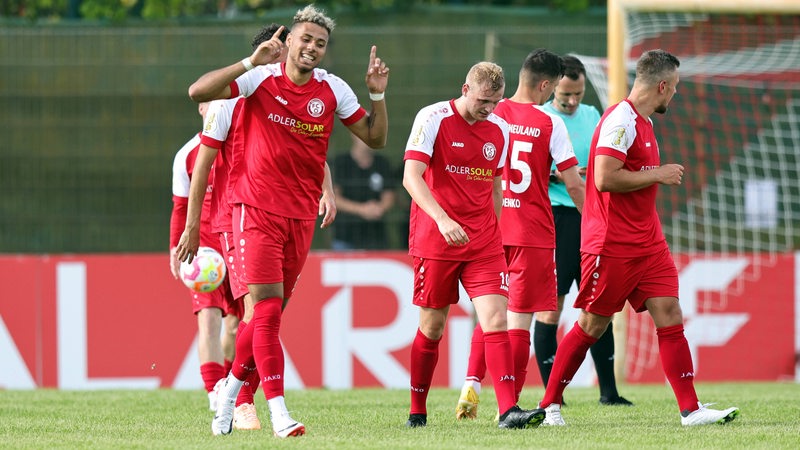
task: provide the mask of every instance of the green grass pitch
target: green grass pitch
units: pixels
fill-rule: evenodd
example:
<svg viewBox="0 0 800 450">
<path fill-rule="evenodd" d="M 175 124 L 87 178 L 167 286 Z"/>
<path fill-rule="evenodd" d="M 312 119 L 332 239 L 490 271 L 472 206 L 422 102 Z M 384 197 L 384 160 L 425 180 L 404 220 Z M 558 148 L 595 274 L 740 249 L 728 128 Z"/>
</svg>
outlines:
<svg viewBox="0 0 800 450">
<path fill-rule="evenodd" d="M 212 436 L 209 426 L 214 412 L 208 411 L 206 395 L 201 391 L 156 390 L 152 391 L 63 391 L 48 389 L 29 391 L 0 391 L 0 448 L 27 449 L 82 449 L 86 448 L 195 449 L 304 448 L 311 449 L 575 449 L 800 449 L 800 383 L 699 383 L 696 388 L 702 402 L 717 402 L 717 407 L 739 406 L 742 414 L 730 424 L 688 428 L 681 427 L 674 396 L 667 385 L 621 385 L 620 393 L 635 403 L 634 407 L 599 406 L 597 388 L 568 388 L 565 395 L 568 405 L 562 411 L 568 426 L 555 428 L 545 427 L 522 430 L 500 430 L 493 421 L 496 405 L 492 390 L 483 389 L 477 421 L 455 421 L 454 412 L 458 390 L 433 389 L 428 399 L 428 427 L 420 429 L 405 429 L 410 395 L 405 390 L 361 389 L 338 391 L 315 389 L 287 392 L 287 403 L 295 419 L 306 424 L 306 436 L 282 440 L 272 436 L 266 403 L 260 390 L 256 397 L 256 406 L 264 428 L 260 431 L 235 431 L 229 436 Z M 523 391 L 521 407 L 532 407 L 542 396 L 542 388 L 530 387 Z"/>
</svg>

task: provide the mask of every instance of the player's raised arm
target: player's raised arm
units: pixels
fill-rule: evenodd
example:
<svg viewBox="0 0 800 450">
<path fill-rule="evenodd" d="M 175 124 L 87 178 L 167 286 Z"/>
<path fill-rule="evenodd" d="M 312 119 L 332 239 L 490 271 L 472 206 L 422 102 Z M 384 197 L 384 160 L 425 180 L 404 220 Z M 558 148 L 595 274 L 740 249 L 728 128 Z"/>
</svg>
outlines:
<svg viewBox="0 0 800 450">
<path fill-rule="evenodd" d="M 388 133 L 388 117 L 385 99 L 385 93 L 388 83 L 389 69 L 384 62 L 377 55 L 377 47 L 373 45 L 370 50 L 369 63 L 366 73 L 365 80 L 369 93 L 372 108 L 368 115 L 357 122 L 349 126 L 351 131 L 372 149 L 382 148 L 386 145 Z"/>
<path fill-rule="evenodd" d="M 386 66 L 385 62 L 380 59 L 377 55 L 377 48 L 374 44 L 370 49 L 369 63 L 365 79 L 368 88 L 370 93 L 378 96 L 386 91 L 388 83 L 388 78 L 390 69 Z"/>
<path fill-rule="evenodd" d="M 262 43 L 255 49 L 251 56 L 247 57 L 240 61 L 225 67 L 211 71 L 203 75 L 189 87 L 189 95 L 192 100 L 199 102 L 231 98 L 230 83 L 243 74 L 259 65 L 269 64 L 279 59 L 284 43 L 279 39 L 284 27 L 282 26 L 269 40 Z"/>
<path fill-rule="evenodd" d="M 280 38 L 285 28 L 284 26 L 281 26 L 273 35 L 270 39 L 260 44 L 254 51 L 250 57 L 250 61 L 253 66 L 256 66 L 270 64 L 276 62 L 280 57 L 285 44 Z M 247 62 L 243 60 L 243 65 Z"/>
</svg>

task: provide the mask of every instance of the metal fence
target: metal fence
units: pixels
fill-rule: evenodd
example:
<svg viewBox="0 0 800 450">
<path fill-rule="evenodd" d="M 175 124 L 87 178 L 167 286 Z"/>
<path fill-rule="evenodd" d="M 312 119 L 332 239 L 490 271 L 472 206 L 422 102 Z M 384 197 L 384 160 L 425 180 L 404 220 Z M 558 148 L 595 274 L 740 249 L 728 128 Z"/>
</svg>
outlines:
<svg viewBox="0 0 800 450">
<path fill-rule="evenodd" d="M 126 252 L 157 251 L 167 249 L 171 206 L 171 170 L 173 155 L 202 125 L 194 103 L 187 96 L 187 87 L 203 72 L 235 62 L 250 53 L 250 40 L 263 23 L 219 23 L 186 25 L 109 27 L 0 27 L 0 121 L 8 129 L 0 165 L 0 253 Z M 389 145 L 383 151 L 400 170 L 405 142 L 415 114 L 423 106 L 439 100 L 457 97 L 467 69 L 478 60 L 491 59 L 505 67 L 509 92 L 516 88 L 518 69 L 527 52 L 541 46 L 560 53 L 605 54 L 605 29 L 603 17 L 592 18 L 597 23 L 567 28 L 546 14 L 465 17 L 459 25 L 440 25 L 436 14 L 414 19 L 404 18 L 378 26 L 340 26 L 335 30 L 323 67 L 348 81 L 365 104 L 367 92 L 363 80 L 372 43 L 392 70 L 387 97 L 390 119 Z M 404 248 L 401 235 L 408 205 L 403 201 L 390 217 L 386 248 Z M 335 129 L 330 150 L 331 157 L 350 148 L 346 129 L 340 123 Z M 330 232 L 320 231 L 315 238 L 314 248 L 327 248 Z M 586 101 L 597 104 L 596 96 L 590 91 Z"/>
</svg>

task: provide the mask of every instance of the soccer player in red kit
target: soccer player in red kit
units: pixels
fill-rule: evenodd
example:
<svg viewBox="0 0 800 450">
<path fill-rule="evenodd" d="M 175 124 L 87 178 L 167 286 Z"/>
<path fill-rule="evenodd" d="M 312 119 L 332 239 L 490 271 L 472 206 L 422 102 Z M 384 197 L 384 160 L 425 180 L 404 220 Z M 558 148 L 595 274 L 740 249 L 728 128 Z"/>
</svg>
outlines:
<svg viewBox="0 0 800 450">
<path fill-rule="evenodd" d="M 544 386 L 547 385 L 555 353 L 558 346 L 557 334 L 565 297 L 570 291 L 573 283 L 580 283 L 580 231 L 581 215 L 567 191 L 558 171 L 554 170 L 550 180 L 549 191 L 555 227 L 556 247 L 556 264 L 558 303 L 556 311 L 537 312 L 533 329 L 533 346 L 538 367 Z M 585 175 L 592 135 L 601 115 L 595 106 L 581 102 L 586 92 L 586 69 L 579 59 L 571 55 L 564 55 L 565 73 L 555 88 L 553 99 L 545 104 L 542 109 L 561 118 L 566 125 L 579 165 L 579 174 Z M 614 370 L 615 358 L 613 320 L 602 336 L 590 349 L 596 372 L 600 395 L 599 404 L 611 406 L 633 406 L 632 402 L 619 395 Z"/>
<path fill-rule="evenodd" d="M 211 101 L 206 122 L 201 138 L 200 151 L 195 168 L 197 173 L 209 173 L 214 159 L 219 161 L 213 165 L 214 178 L 219 188 L 212 192 L 211 201 L 211 230 L 218 234 L 221 248 L 226 261 L 231 291 L 239 306 L 243 311 L 237 334 L 241 334 L 245 326 L 252 318 L 254 307 L 246 284 L 242 279 L 236 255 L 232 224 L 232 207 L 228 201 L 230 194 L 226 189 L 229 169 L 235 157 L 233 150 L 234 128 L 244 98 L 240 97 L 235 99 Z M 235 404 L 233 428 L 241 430 L 260 429 L 260 422 L 257 416 L 253 400 L 253 394 L 260 382 L 257 370 L 250 370 L 247 379 L 237 397 Z M 326 163 L 321 202 L 320 213 L 324 215 L 321 226 L 325 228 L 332 223 L 335 217 L 334 194 L 330 170 Z M 237 358 L 234 362 L 238 375 L 245 376 L 249 371 L 243 368 L 254 368 L 251 340 L 236 340 Z M 189 195 L 189 217 L 196 218 L 187 225 L 190 231 L 198 219 L 195 212 L 200 208 L 191 206 L 196 198 L 201 198 L 207 187 L 201 177 L 191 184 L 191 189 L 198 191 Z"/>
<path fill-rule="evenodd" d="M 634 84 L 627 98 L 606 110 L 592 138 L 586 184 L 586 191 L 581 230 L 581 283 L 575 306 L 581 310 L 577 323 L 564 337 L 556 353 L 549 382 L 540 405 L 547 410 L 546 425 L 565 425 L 560 409 L 563 392 L 584 359 L 587 351 L 605 331 L 614 314 L 623 310 L 626 299 L 636 312 L 649 311 L 655 325 L 663 371 L 677 399 L 682 425 L 687 426 L 723 423 L 733 420 L 740 412 L 734 407 L 721 410 L 710 409 L 698 402 L 694 386 L 694 370 L 689 347 L 684 334 L 683 319 L 678 297 L 678 273 L 663 232 L 655 203 L 658 185 L 681 185 L 684 168 L 678 164 L 662 164 L 650 116 L 654 113 L 664 114 L 675 93 L 679 78 L 679 59 L 661 49 L 646 51 L 637 62 Z"/>
<path fill-rule="evenodd" d="M 195 164 L 195 172 L 204 176 L 196 177 L 191 185 L 185 233 L 188 240 L 194 236 L 191 230 L 198 227 L 200 199 L 205 195 L 208 186 L 204 181 L 213 168 L 213 175 L 218 187 L 211 192 L 211 230 L 217 234 L 228 271 L 228 277 L 232 294 L 240 308 L 239 315 L 241 319 L 236 334 L 240 335 L 241 331 L 252 318 L 253 306 L 246 284 L 241 279 L 238 268 L 233 237 L 232 216 L 232 208 L 228 200 L 229 194 L 228 177 L 234 158 L 233 145 L 235 129 L 243 101 L 243 96 L 232 99 L 216 100 L 209 103 L 201 139 L 201 144 Z M 252 430 L 261 428 L 253 400 L 253 395 L 260 381 L 257 371 L 253 369 L 236 398 L 233 427 L 240 430 Z M 273 23 L 260 30 L 252 40 L 253 51 L 262 43 L 270 39 L 280 29 L 285 30 L 279 37 L 283 42 L 288 32 L 278 24 Z M 252 342 L 240 351 L 247 360 L 246 367 L 255 367 L 252 357 Z M 286 50 L 285 46 L 278 61 L 285 60 Z M 243 366 L 241 360 L 237 367 Z M 230 370 L 226 370 L 223 379 Z"/>
<path fill-rule="evenodd" d="M 229 169 L 235 157 L 232 150 L 234 137 L 233 126 L 237 120 L 243 98 L 210 101 L 207 118 L 201 138 L 201 144 L 195 168 L 197 173 L 209 173 L 213 166 L 213 176 L 219 189 L 213 190 L 211 198 L 211 230 L 217 234 L 228 269 L 228 279 L 233 298 L 237 300 L 241 320 L 238 327 L 238 335 L 252 318 L 254 306 L 248 291 L 247 285 L 242 279 L 236 256 L 232 224 L 232 207 L 228 201 L 230 194 L 226 189 Z M 260 429 L 261 425 L 256 413 L 253 398 L 253 394 L 260 382 L 257 370 L 252 370 L 238 395 L 235 404 L 233 428 L 240 430 Z M 324 216 L 321 226 L 325 228 L 332 223 L 335 217 L 334 194 L 330 170 L 326 163 L 320 210 Z M 238 370 L 244 370 L 243 367 L 253 368 L 252 340 L 246 342 L 237 340 L 237 355 L 242 355 L 234 361 Z M 197 182 L 192 182 L 192 189 L 197 190 L 197 195 L 190 192 L 189 199 L 191 206 L 193 198 L 201 198 L 208 187 L 199 177 Z M 193 208 L 189 205 L 190 217 L 194 217 Z M 188 228 L 194 228 L 190 221 Z M 212 164 L 217 159 L 217 164 Z"/>
<path fill-rule="evenodd" d="M 459 302 L 458 287 L 459 280 L 472 301 L 484 332 L 486 363 L 494 384 L 500 413 L 499 428 L 522 428 L 539 425 L 544 417 L 543 409 L 523 410 L 516 405 L 513 362 L 506 322 L 506 305 L 508 289 L 507 267 L 504 259 L 498 219 L 502 197 L 501 180 L 508 144 L 508 124 L 492 112 L 504 94 L 505 82 L 502 67 L 483 61 L 473 66 L 467 74 L 460 98 L 427 106 L 417 113 L 406 148 L 403 184 L 412 198 L 409 234 L 409 254 L 413 256 L 414 278 L 413 303 L 420 307 L 419 327 L 412 345 L 410 382 L 411 404 L 407 427 L 427 426 L 427 398 L 450 305 Z"/>
<path fill-rule="evenodd" d="M 233 360 L 235 330 L 238 323 L 236 306 L 227 278 L 218 289 L 208 293 L 190 292 L 192 299 L 192 311 L 196 315 L 198 327 L 198 349 L 201 377 L 208 395 L 210 410 L 217 410 L 217 393 L 214 386 L 227 375 L 223 362 Z M 219 242 L 211 228 L 211 193 L 214 183 L 213 175 L 209 176 L 208 172 L 198 174 L 195 169 L 201 144 L 201 137 L 198 133 L 176 153 L 173 164 L 172 190 L 173 198 L 173 206 L 170 223 L 170 269 L 173 276 L 179 279 L 180 261 L 177 257 L 177 247 L 187 216 L 191 180 L 195 178 L 204 178 L 204 184 L 210 188 L 201 192 L 197 204 L 198 245 L 212 248 L 222 253 Z M 209 103 L 201 103 L 197 109 L 204 118 L 209 107 Z M 225 333 L 220 337 L 224 318 L 225 324 Z"/>
<path fill-rule="evenodd" d="M 544 49 L 536 49 L 525 58 L 520 71 L 518 87 L 513 96 L 500 102 L 494 112 L 508 123 L 510 132 L 509 150 L 503 175 L 503 204 L 500 226 L 509 274 L 508 316 L 508 331 L 514 363 L 515 389 L 517 402 L 526 379 L 530 350 L 530 329 L 535 312 L 557 310 L 557 299 L 554 252 L 555 246 L 555 230 L 548 192 L 550 169 L 553 161 L 561 172 L 569 193 L 580 211 L 584 198 L 584 183 L 578 172 L 577 161 L 563 120 L 545 112 L 539 107 L 547 101 L 565 70 L 561 56 Z M 480 381 L 485 373 L 484 342 L 482 326 L 478 324 L 474 330 L 466 379 L 456 409 L 456 418 L 476 418 Z"/>
<path fill-rule="evenodd" d="M 188 90 L 194 101 L 245 96 L 234 139 L 241 139 L 242 157 L 235 160 L 231 173 L 234 237 L 240 251 L 241 274 L 255 303 L 253 317 L 238 339 L 252 339 L 252 350 L 270 412 L 274 434 L 282 438 L 305 434 L 305 426 L 290 416 L 284 400 L 284 366 L 283 351 L 279 336 L 282 307 L 291 295 L 309 251 L 316 217 L 320 207 L 321 186 L 325 175 L 325 164 L 331 131 L 336 116 L 356 135 L 372 148 L 385 146 L 388 126 L 384 94 L 388 81 L 388 68 L 376 55 L 376 48 L 372 46 L 365 79 L 372 104 L 372 111 L 368 113 L 359 103 L 351 87 L 340 78 L 317 67 L 325 56 L 334 21 L 310 4 L 296 13 L 287 39 L 288 57 L 284 63 L 274 64 L 284 44 L 275 37 L 262 44 L 248 57 L 239 62 L 203 75 Z M 218 410 L 212 425 L 213 434 L 227 434 L 231 431 L 235 398 L 245 379 L 236 376 L 235 366 L 221 390 Z M 189 258 L 197 249 L 183 245 L 178 256 Z"/>
</svg>

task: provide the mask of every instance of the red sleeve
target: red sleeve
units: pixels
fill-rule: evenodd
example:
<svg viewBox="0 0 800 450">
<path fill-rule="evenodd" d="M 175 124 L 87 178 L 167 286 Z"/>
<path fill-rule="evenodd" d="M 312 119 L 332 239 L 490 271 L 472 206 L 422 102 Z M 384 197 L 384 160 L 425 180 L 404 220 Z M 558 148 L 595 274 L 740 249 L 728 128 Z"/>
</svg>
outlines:
<svg viewBox="0 0 800 450">
<path fill-rule="evenodd" d="M 574 166 L 578 165 L 578 161 L 576 157 L 573 157 L 563 161 L 559 164 L 557 164 L 557 168 L 559 171 L 563 171 L 573 166 Z"/>
<path fill-rule="evenodd" d="M 429 165 L 431 157 L 428 154 L 415 150 L 410 149 L 405 151 L 404 156 L 404 161 L 410 160 L 414 160 L 422 162 Z"/>
<path fill-rule="evenodd" d="M 176 196 L 173 195 L 173 207 L 170 222 L 170 233 L 169 240 L 171 249 L 177 246 L 181 235 L 185 228 L 188 205 L 188 198 Z"/>
<path fill-rule="evenodd" d="M 604 155 L 613 157 L 625 162 L 627 155 L 624 153 L 616 149 L 608 147 L 597 147 L 595 151 L 596 155 Z"/>
<path fill-rule="evenodd" d="M 363 107 L 359 107 L 352 115 L 341 121 L 346 126 L 352 125 L 357 122 L 367 114 L 367 111 Z"/>
<path fill-rule="evenodd" d="M 206 135 L 201 135 L 201 144 L 205 145 L 216 150 L 220 150 L 222 148 L 223 142 Z"/>
<path fill-rule="evenodd" d="M 229 98 L 235 98 L 239 96 L 239 89 L 238 85 L 235 80 L 231 82 L 229 86 L 231 91 L 231 94 Z"/>
</svg>

